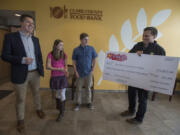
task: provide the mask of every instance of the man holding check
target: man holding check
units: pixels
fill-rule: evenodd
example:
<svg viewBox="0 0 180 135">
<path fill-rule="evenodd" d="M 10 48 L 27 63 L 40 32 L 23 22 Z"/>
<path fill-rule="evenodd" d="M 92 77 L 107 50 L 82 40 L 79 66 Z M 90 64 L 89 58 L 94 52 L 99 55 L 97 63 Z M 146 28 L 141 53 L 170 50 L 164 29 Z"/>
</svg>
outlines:
<svg viewBox="0 0 180 135">
<path fill-rule="evenodd" d="M 128 89 L 128 94 L 129 106 L 128 110 L 125 111 L 121 113 L 121 116 L 125 117 L 129 116 L 133 116 L 135 114 L 136 110 L 136 96 L 138 92 L 138 101 L 139 103 L 137 112 L 135 117 L 130 119 L 127 119 L 127 122 L 133 124 L 141 124 L 143 121 L 147 106 L 148 92 L 147 90 L 142 89 L 134 87 L 129 86 Z M 158 32 L 156 28 L 152 27 L 147 27 L 144 29 L 143 36 L 143 41 L 136 44 L 129 52 L 130 53 L 136 53 L 140 56 L 142 55 L 140 54 L 158 55 L 164 55 L 165 57 L 165 50 L 159 45 L 158 44 L 155 40 L 155 39 L 157 36 Z"/>
</svg>

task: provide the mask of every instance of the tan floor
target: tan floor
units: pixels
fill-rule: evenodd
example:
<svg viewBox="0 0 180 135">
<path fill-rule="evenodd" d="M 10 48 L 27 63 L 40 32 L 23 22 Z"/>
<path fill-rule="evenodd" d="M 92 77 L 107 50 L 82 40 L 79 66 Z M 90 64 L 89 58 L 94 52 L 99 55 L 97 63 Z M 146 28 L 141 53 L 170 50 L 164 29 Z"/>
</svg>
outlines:
<svg viewBox="0 0 180 135">
<path fill-rule="evenodd" d="M 123 118 L 119 115 L 122 110 L 127 109 L 127 93 L 105 93 L 99 92 L 95 93 L 95 110 L 91 111 L 84 107 L 77 112 L 72 111 L 73 105 L 73 101 L 68 101 L 65 114 L 63 121 L 59 123 L 55 122 L 58 113 L 55 109 L 55 104 L 51 98 L 51 93 L 47 90 L 42 90 L 41 93 L 44 110 L 47 115 L 46 120 L 41 120 L 36 116 L 32 99 L 31 93 L 29 91 L 28 93 L 26 105 L 25 124 L 26 122 L 26 134 L 29 135 L 180 135 L 180 95 L 174 96 L 172 102 L 168 102 L 168 96 L 158 95 L 155 102 L 149 101 L 148 108 L 144 122 L 142 125 L 137 126 L 126 123 L 126 118 Z M 16 127 L 15 106 L 15 98 L 14 94 L 12 94 L 6 98 L 0 101 L 0 135 L 18 135 L 15 128 Z"/>
</svg>

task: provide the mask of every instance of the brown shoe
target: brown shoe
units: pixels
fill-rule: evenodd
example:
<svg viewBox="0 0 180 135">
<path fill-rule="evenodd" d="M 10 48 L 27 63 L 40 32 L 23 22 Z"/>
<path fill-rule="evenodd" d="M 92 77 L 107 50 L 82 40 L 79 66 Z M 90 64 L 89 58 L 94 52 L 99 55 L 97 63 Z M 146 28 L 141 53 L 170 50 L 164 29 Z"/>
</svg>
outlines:
<svg viewBox="0 0 180 135">
<path fill-rule="evenodd" d="M 133 113 L 132 113 L 127 110 L 125 111 L 120 114 L 122 117 L 126 117 L 133 116 L 135 114 Z"/>
<path fill-rule="evenodd" d="M 37 110 L 36 112 L 38 117 L 41 119 L 44 119 L 45 117 L 45 113 L 41 110 Z"/>
<path fill-rule="evenodd" d="M 25 131 L 24 120 L 18 120 L 17 123 L 17 131 L 21 133 L 24 133 Z"/>
</svg>

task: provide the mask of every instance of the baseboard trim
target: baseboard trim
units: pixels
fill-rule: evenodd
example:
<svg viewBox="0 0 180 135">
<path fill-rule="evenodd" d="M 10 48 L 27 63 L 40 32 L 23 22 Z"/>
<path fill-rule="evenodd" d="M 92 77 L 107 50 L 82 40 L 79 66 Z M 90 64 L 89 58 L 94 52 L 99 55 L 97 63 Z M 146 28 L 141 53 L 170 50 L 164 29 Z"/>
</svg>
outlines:
<svg viewBox="0 0 180 135">
<path fill-rule="evenodd" d="M 96 93 L 97 91 L 97 93 L 101 92 L 106 93 L 127 93 L 127 90 L 104 90 L 98 89 L 93 91 Z M 49 88 L 40 88 L 40 90 L 52 90 Z M 180 90 L 176 90 L 175 93 L 176 94 L 180 94 Z M 72 89 L 70 88 L 69 88 L 67 89 Z"/>
<path fill-rule="evenodd" d="M 99 90 L 95 90 L 95 92 L 99 92 L 110 93 L 123 93 L 128 91 L 126 90 L 103 90 L 97 89 Z"/>
<path fill-rule="evenodd" d="M 96 89 L 98 90 L 94 90 L 94 92 L 102 92 L 115 93 L 127 92 L 127 90 L 106 90 Z M 52 90 L 49 88 L 40 88 L 40 90 Z M 67 88 L 70 89 L 72 88 Z"/>
</svg>

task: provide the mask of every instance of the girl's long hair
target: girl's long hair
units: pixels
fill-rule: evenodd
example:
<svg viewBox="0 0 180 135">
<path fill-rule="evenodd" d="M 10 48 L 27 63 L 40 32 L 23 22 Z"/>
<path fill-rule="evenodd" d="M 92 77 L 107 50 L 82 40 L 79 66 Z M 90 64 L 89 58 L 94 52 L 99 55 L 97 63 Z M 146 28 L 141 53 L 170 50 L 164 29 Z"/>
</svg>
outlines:
<svg viewBox="0 0 180 135">
<path fill-rule="evenodd" d="M 57 46 L 60 42 L 64 42 L 62 40 L 58 39 L 57 38 L 54 42 L 53 49 L 52 50 L 52 54 L 55 60 L 57 60 L 61 59 L 65 60 L 65 55 L 64 50 L 62 50 L 59 52 L 58 48 L 57 50 Z"/>
</svg>

